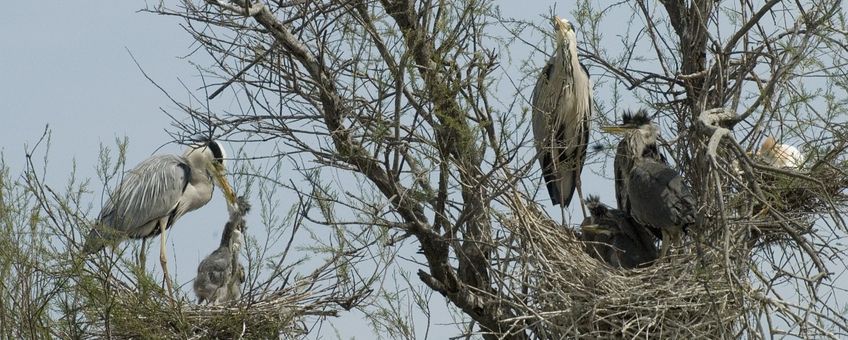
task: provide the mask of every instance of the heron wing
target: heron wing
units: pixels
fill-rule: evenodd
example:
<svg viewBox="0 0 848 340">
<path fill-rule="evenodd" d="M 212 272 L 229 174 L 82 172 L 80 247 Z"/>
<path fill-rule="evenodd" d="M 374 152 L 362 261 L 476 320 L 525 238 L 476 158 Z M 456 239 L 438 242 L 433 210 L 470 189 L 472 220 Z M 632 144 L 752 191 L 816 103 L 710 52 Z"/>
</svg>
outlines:
<svg viewBox="0 0 848 340">
<path fill-rule="evenodd" d="M 191 172 L 187 162 L 184 158 L 174 155 L 157 155 L 147 159 L 125 174 L 121 184 L 113 191 L 100 214 L 100 220 L 101 224 L 126 233 L 130 236 L 143 237 L 148 235 L 133 235 L 141 227 L 153 220 L 168 216 L 176 206 L 190 180 Z"/>
<path fill-rule="evenodd" d="M 587 88 L 572 92 L 561 90 L 566 84 L 557 78 L 562 78 L 562 70 L 558 70 L 559 64 L 554 56 L 546 65 L 535 85 L 531 99 L 533 112 L 532 121 L 535 143 L 544 181 L 553 205 L 569 205 L 571 200 L 584 163 L 589 136 L 589 126 L 592 106 L 591 91 L 588 79 L 588 73 L 583 65 L 577 72 L 583 72 L 584 84 L 573 83 L 574 86 L 583 86 Z M 588 96 L 587 112 L 573 112 L 567 107 L 577 107 L 574 102 L 582 99 L 573 97 L 575 93 Z"/>
<path fill-rule="evenodd" d="M 679 225 L 683 228 L 683 232 L 687 231 L 687 227 L 694 224 L 696 221 L 696 203 L 694 197 L 685 185 L 681 176 L 676 176 L 670 181 L 666 195 L 666 199 L 669 203 L 672 213 L 675 218 L 675 224 Z"/>
<path fill-rule="evenodd" d="M 684 184 L 681 177 L 676 171 L 664 164 L 653 161 L 644 161 L 637 164 L 630 173 L 628 193 L 630 197 L 631 214 L 637 222 L 659 228 L 682 228 L 694 222 L 695 203 L 694 198 Z"/>
<path fill-rule="evenodd" d="M 630 208 L 628 200 L 627 183 L 629 179 L 629 174 L 633 167 L 633 163 L 628 150 L 628 143 L 626 138 L 620 141 L 617 147 L 616 154 L 614 161 L 614 179 L 615 195 L 618 206 L 621 211 L 629 212 Z"/>
<path fill-rule="evenodd" d="M 230 250 L 225 247 L 221 247 L 205 258 L 198 266 L 198 278 L 202 278 L 205 285 L 216 289 L 225 285 L 227 279 L 230 275 L 231 269 Z"/>
</svg>

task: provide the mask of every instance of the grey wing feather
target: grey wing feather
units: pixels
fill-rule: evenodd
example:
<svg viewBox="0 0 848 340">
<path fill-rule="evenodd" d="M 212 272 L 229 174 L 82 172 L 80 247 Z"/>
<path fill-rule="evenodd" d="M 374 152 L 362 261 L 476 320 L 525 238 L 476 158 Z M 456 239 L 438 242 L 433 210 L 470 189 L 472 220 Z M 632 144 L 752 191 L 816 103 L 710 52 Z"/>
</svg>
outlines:
<svg viewBox="0 0 848 340">
<path fill-rule="evenodd" d="M 110 196 L 100 215 L 100 223 L 109 227 L 132 234 L 134 228 L 140 227 L 152 220 L 167 216 L 178 202 L 190 179 L 190 170 L 185 159 L 175 155 L 158 155 L 147 159 L 125 174 L 121 184 Z"/>
<path fill-rule="evenodd" d="M 683 228 L 683 232 L 687 230 L 685 229 L 696 222 L 696 203 L 694 197 L 685 185 L 681 176 L 677 176 L 670 181 L 666 196 L 666 199 L 669 203 L 673 213 L 672 216 L 676 217 L 675 223 Z"/>
<path fill-rule="evenodd" d="M 226 283 L 227 278 L 230 276 L 231 268 L 230 252 L 228 248 L 221 247 L 205 258 L 198 266 L 198 273 L 194 282 L 194 290 L 198 297 L 209 299 L 217 289 L 223 287 Z"/>
<path fill-rule="evenodd" d="M 619 143 L 616 151 L 616 155 L 614 159 L 614 176 L 615 194 L 618 207 L 621 211 L 629 212 L 630 208 L 628 200 L 627 185 L 629 178 L 630 171 L 633 166 L 632 160 L 629 156 L 627 141 L 626 139 L 622 139 Z"/>
<path fill-rule="evenodd" d="M 638 222 L 659 228 L 671 228 L 678 229 L 694 221 L 694 199 L 692 195 L 682 182 L 682 178 L 677 172 L 666 165 L 652 161 L 646 161 L 635 167 L 631 172 L 628 192 L 630 196 L 631 214 Z"/>
<path fill-rule="evenodd" d="M 560 99 L 562 84 L 551 83 L 551 79 L 556 67 L 553 57 L 546 65 L 535 85 L 531 99 L 533 113 L 532 122 L 535 143 L 544 181 L 553 204 L 569 205 L 573 195 L 585 158 L 589 135 L 589 119 L 592 105 L 591 88 L 587 91 L 589 98 L 589 112 L 580 112 L 574 117 L 568 117 L 563 121 L 559 120 L 557 107 L 563 104 Z M 588 73 L 581 63 L 581 70 L 588 81 Z M 566 147 L 562 145 L 570 141 L 574 142 Z"/>
</svg>

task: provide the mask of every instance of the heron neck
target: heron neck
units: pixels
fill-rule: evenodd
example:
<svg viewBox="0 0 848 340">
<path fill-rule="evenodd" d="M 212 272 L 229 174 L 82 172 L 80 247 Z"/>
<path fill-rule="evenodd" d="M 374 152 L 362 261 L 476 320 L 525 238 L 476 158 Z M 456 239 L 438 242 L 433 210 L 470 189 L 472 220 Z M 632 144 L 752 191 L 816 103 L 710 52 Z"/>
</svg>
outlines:
<svg viewBox="0 0 848 340">
<path fill-rule="evenodd" d="M 231 221 L 230 221 L 226 223 L 222 236 L 220 244 L 220 247 L 228 247 L 232 238 L 234 228 L 236 223 Z"/>
<path fill-rule="evenodd" d="M 564 83 L 563 89 L 570 89 L 573 94 L 574 101 L 568 104 L 577 112 L 582 112 L 591 113 L 591 85 L 588 75 L 580 64 L 578 57 L 574 34 L 569 34 L 567 38 L 559 40 L 555 58 L 561 62 L 558 68 L 562 73 L 560 77 Z"/>
</svg>

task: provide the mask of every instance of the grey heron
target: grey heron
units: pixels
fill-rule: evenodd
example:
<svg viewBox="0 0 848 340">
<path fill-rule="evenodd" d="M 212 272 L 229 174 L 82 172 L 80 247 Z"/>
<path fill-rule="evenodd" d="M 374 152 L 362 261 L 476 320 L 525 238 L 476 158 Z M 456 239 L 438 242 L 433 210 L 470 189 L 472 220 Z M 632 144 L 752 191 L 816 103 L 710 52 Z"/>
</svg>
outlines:
<svg viewBox="0 0 848 340">
<path fill-rule="evenodd" d="M 805 160 L 804 155 L 795 147 L 790 145 L 778 143 L 774 137 L 768 136 L 763 142 L 760 149 L 757 153 L 767 164 L 773 167 L 778 168 L 800 169 Z"/>
<path fill-rule="evenodd" d="M 196 277 L 194 281 L 193 288 L 199 303 L 205 302 L 215 304 L 235 300 L 240 297 L 240 286 L 245 280 L 244 268 L 239 261 L 239 254 L 244 242 L 244 234 L 246 227 L 244 217 L 250 209 L 250 205 L 244 197 L 239 197 L 237 206 L 228 205 L 230 216 L 228 221 L 225 225 L 219 247 L 209 255 L 199 264 Z"/>
<path fill-rule="evenodd" d="M 626 153 L 632 161 L 630 169 L 624 168 L 617 170 L 626 175 L 627 212 L 640 224 L 661 230 L 662 235 L 662 244 L 660 256 L 665 258 L 671 245 L 680 241 L 682 233 L 686 232 L 696 222 L 696 203 L 694 197 L 677 171 L 658 160 L 656 142 L 658 135 L 658 128 L 648 119 L 621 125 L 603 127 L 602 130 L 609 133 L 623 133 L 626 140 Z"/>
<path fill-rule="evenodd" d="M 225 151 L 216 140 L 190 146 L 182 155 L 155 155 L 143 161 L 125 174 L 120 184 L 108 197 L 95 225 L 86 238 L 82 251 L 86 254 L 98 252 L 108 245 L 114 245 L 126 238 L 143 239 L 161 235 L 160 261 L 169 290 L 173 290 L 169 279 L 165 251 L 165 232 L 184 214 L 202 207 L 211 200 L 214 187 L 213 180 L 218 182 L 228 202 L 235 202 L 235 195 L 225 176 Z"/>
<path fill-rule="evenodd" d="M 626 212 L 630 210 L 628 199 L 627 186 L 629 179 L 629 172 L 633 166 L 633 157 L 629 151 L 630 147 L 628 138 L 622 138 L 617 147 L 614 162 L 614 187 L 617 204 L 619 209 Z M 650 118 L 645 110 L 639 110 L 634 113 L 629 111 L 625 111 L 622 116 L 622 126 L 637 128 L 642 125 L 650 123 Z M 655 161 L 667 164 L 667 160 L 660 152 L 657 147 L 655 139 L 646 145 L 647 152 L 642 157 L 652 157 Z"/>
<path fill-rule="evenodd" d="M 536 149 L 546 187 L 553 205 L 569 206 L 576 187 L 580 196 L 580 176 L 585 158 L 589 135 L 592 99 L 588 72 L 578 59 L 576 36 L 572 24 L 564 19 L 554 16 L 553 25 L 555 30 L 556 50 L 542 71 L 535 85 L 531 99 L 533 116 L 532 123 Z"/>
<path fill-rule="evenodd" d="M 633 221 L 631 217 L 623 211 L 611 208 L 600 202 L 599 197 L 590 195 L 584 202 L 590 214 L 583 222 L 581 226 L 583 240 L 587 242 L 588 250 L 592 256 L 598 258 L 615 267 L 630 269 L 641 267 L 648 265 L 657 259 L 657 250 L 654 237 L 644 228 Z"/>
</svg>

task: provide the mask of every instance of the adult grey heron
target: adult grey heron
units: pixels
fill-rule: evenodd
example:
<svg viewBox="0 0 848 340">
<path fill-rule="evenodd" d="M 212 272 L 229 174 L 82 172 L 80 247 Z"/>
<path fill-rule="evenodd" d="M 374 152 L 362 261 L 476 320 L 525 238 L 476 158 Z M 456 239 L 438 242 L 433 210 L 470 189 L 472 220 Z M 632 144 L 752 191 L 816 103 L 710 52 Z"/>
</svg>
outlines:
<svg viewBox="0 0 848 340">
<path fill-rule="evenodd" d="M 569 206 L 576 187 L 581 200 L 580 176 L 585 158 L 589 135 L 592 99 L 588 72 L 578 59 L 575 32 L 571 22 L 554 16 L 553 25 L 555 30 L 556 50 L 542 71 L 535 85 L 531 99 L 533 115 L 532 123 L 537 154 L 541 167 L 543 179 L 553 205 Z"/>
<path fill-rule="evenodd" d="M 629 181 L 629 173 L 633 166 L 633 157 L 630 152 L 629 138 L 622 138 L 617 147 L 614 162 L 614 188 L 618 209 L 629 213 L 630 208 L 628 200 L 627 185 Z M 633 128 L 637 128 L 642 125 L 651 123 L 649 116 L 645 110 L 640 109 L 636 112 L 625 111 L 622 115 L 622 126 Z M 656 144 L 655 136 L 654 140 L 646 142 L 646 152 L 641 157 L 649 157 L 660 163 L 667 164 L 667 160 L 659 151 Z"/>
<path fill-rule="evenodd" d="M 244 268 L 239 261 L 239 253 L 244 242 L 243 235 L 246 228 L 244 217 L 250 209 L 250 205 L 244 197 L 239 197 L 237 206 L 228 205 L 230 217 L 224 228 L 220 244 L 218 248 L 204 259 L 199 265 L 193 288 L 200 304 L 204 302 L 215 304 L 235 300 L 240 297 L 240 286 L 245 280 Z"/>
<path fill-rule="evenodd" d="M 657 159 L 656 142 L 659 129 L 648 120 L 640 120 L 629 124 L 603 127 L 602 130 L 609 133 L 624 133 L 624 137 L 627 141 L 626 153 L 632 161 L 631 169 L 624 168 L 617 170 L 627 174 L 626 189 L 628 212 L 635 221 L 646 226 L 660 229 L 662 234 L 662 244 L 660 256 L 665 258 L 672 244 L 679 243 L 682 234 L 696 222 L 696 205 L 694 197 L 684 183 L 679 173 Z"/>
<path fill-rule="evenodd" d="M 107 245 L 114 245 L 126 238 L 143 239 L 161 235 L 160 260 L 168 288 L 173 291 L 168 274 L 165 250 L 165 231 L 186 213 L 200 208 L 211 200 L 214 187 L 213 179 L 219 183 L 228 202 L 235 202 L 235 195 L 225 176 L 225 151 L 217 141 L 211 141 L 190 146 L 182 156 L 172 155 L 157 155 L 146 159 L 125 174 L 121 183 L 109 196 L 100 213 L 98 220 L 86 239 L 82 252 L 88 254 L 98 252 Z"/>
<path fill-rule="evenodd" d="M 588 250 L 592 256 L 598 258 L 615 267 L 630 269 L 647 266 L 657 259 L 657 250 L 654 237 L 644 228 L 633 221 L 631 217 L 623 211 L 610 208 L 601 202 L 597 196 L 590 195 L 584 202 L 590 214 L 581 225 L 582 237 L 587 243 Z"/>
</svg>

